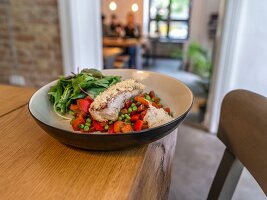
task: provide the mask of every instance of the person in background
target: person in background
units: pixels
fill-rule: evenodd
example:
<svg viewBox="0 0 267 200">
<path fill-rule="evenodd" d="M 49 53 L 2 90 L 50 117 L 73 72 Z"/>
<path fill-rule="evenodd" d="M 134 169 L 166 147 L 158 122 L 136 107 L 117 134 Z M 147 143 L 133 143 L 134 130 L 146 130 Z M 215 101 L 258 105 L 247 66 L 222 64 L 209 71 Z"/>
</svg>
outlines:
<svg viewBox="0 0 267 200">
<path fill-rule="evenodd" d="M 101 17 L 102 21 L 102 36 L 105 37 L 109 36 L 110 33 L 108 32 L 110 32 L 109 29 L 109 28 L 105 21 L 106 17 L 103 13 Z"/>
<path fill-rule="evenodd" d="M 127 18 L 127 23 L 125 27 L 124 28 L 124 37 L 127 38 L 134 38 L 139 39 L 141 36 L 140 25 L 136 24 L 135 21 L 134 14 L 132 13 L 128 13 Z M 129 61 L 129 68 L 136 68 L 136 59 L 137 47 L 135 46 L 131 46 L 133 47 L 129 47 L 126 49 L 126 53 L 130 56 Z"/>
<path fill-rule="evenodd" d="M 120 36 L 120 32 L 122 28 L 121 24 L 119 23 L 116 15 L 114 14 L 112 14 L 111 17 L 111 21 L 109 29 L 110 29 L 110 35 L 108 36 L 114 37 L 118 37 Z"/>
<path fill-rule="evenodd" d="M 127 19 L 127 23 L 125 27 L 124 26 L 125 36 L 127 38 L 135 38 L 139 39 L 141 36 L 140 24 L 139 26 L 136 22 L 135 24 L 135 19 L 134 14 L 130 12 L 129 14 L 128 12 Z"/>
</svg>

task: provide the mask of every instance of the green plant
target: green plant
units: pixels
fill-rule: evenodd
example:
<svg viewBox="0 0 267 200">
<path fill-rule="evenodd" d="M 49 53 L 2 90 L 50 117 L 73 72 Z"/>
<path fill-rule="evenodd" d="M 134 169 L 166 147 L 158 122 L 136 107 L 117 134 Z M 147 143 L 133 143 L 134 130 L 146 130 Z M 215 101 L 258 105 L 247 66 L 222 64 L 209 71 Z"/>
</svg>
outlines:
<svg viewBox="0 0 267 200">
<path fill-rule="evenodd" d="M 195 42 L 194 42 L 189 45 L 189 46 L 187 54 L 189 61 L 190 64 L 193 68 L 193 72 L 205 78 L 209 78 L 210 77 L 212 68 L 210 56 L 209 58 L 207 51 L 199 44 Z"/>
<path fill-rule="evenodd" d="M 157 12 L 155 17 L 156 25 L 156 32 L 159 33 L 160 32 L 159 27 L 159 23 L 162 19 L 162 16 L 159 11 L 161 9 L 157 9 Z"/>
<path fill-rule="evenodd" d="M 178 48 L 175 49 L 175 50 L 170 53 L 170 57 L 172 58 L 179 59 L 183 58 L 183 53 L 182 49 Z"/>
</svg>

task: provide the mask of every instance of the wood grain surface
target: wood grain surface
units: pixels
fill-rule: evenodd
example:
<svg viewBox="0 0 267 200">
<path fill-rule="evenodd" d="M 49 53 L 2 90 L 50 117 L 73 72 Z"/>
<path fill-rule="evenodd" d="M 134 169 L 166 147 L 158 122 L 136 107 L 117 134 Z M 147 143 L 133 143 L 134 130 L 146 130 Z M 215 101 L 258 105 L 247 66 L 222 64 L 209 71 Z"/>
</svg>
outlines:
<svg viewBox="0 0 267 200">
<path fill-rule="evenodd" d="M 95 152 L 85 151 L 68 147 L 60 143 L 45 133 L 34 121 L 31 117 L 26 105 L 1 117 L 0 124 L 1 128 L 0 135 L 0 199 L 106 199 L 110 200 L 131 199 L 167 199 L 173 155 L 176 141 L 176 131 L 161 140 L 145 146 L 127 151 L 105 152 Z"/>
<path fill-rule="evenodd" d="M 11 86 L 4 85 L 0 85 L 0 116 L 1 116 L 14 110 L 22 106 L 27 104 L 30 98 L 34 92 L 35 91 L 34 89 L 26 88 Z"/>
</svg>

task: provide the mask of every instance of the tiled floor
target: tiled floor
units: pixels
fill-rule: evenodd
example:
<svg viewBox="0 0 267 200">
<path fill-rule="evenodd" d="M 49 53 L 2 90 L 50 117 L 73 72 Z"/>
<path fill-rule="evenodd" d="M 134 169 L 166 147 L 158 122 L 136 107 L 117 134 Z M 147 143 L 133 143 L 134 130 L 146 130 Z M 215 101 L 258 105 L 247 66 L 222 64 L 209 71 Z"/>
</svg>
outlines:
<svg viewBox="0 0 267 200">
<path fill-rule="evenodd" d="M 179 130 L 173 169 L 172 176 L 172 181 L 170 191 L 169 200 L 202 200 L 206 199 L 208 192 L 224 151 L 224 145 L 219 141 L 217 137 L 201 130 L 187 125 L 182 125 Z M 197 76 L 180 70 L 181 66 L 181 61 L 175 60 L 157 59 L 154 66 L 145 67 L 144 70 L 149 70 L 163 73 L 174 77 L 180 80 L 190 87 L 194 94 L 200 96 L 204 93 L 198 82 L 201 79 Z M 266 197 L 254 179 L 247 170 L 244 170 L 233 198 L 235 200 L 262 200 L 267 199 Z M 196 113 L 193 113 L 187 118 L 186 123 L 197 122 L 198 118 Z"/>
<path fill-rule="evenodd" d="M 205 200 L 207 196 L 209 189 L 224 151 L 224 145 L 220 142 L 216 136 L 210 134 L 183 124 L 179 129 L 178 134 L 176 150 L 172 174 L 172 181 L 170 189 L 169 200 Z M 244 170 L 241 176 L 240 180 L 233 198 L 235 200 L 265 200 L 266 198 L 263 192 L 254 179 L 247 170 Z"/>
</svg>

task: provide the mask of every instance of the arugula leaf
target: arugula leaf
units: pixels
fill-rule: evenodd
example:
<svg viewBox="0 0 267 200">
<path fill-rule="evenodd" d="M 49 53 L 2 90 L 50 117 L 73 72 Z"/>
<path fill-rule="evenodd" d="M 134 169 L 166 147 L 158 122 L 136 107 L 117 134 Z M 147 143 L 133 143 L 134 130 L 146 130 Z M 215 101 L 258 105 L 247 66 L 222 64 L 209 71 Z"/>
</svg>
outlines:
<svg viewBox="0 0 267 200">
<path fill-rule="evenodd" d="M 114 84 L 121 81 L 121 76 L 105 76 L 99 71 L 95 69 L 84 69 L 78 74 L 74 74 L 70 76 L 66 77 L 61 76 L 58 81 L 55 85 L 51 87 L 48 93 L 48 97 L 50 101 L 53 105 L 54 110 L 57 114 L 61 116 L 62 115 L 58 113 L 64 114 L 69 111 L 70 104 L 75 102 L 76 99 L 85 98 L 89 94 L 93 98 L 94 98 L 109 87 Z"/>
</svg>

